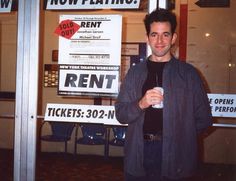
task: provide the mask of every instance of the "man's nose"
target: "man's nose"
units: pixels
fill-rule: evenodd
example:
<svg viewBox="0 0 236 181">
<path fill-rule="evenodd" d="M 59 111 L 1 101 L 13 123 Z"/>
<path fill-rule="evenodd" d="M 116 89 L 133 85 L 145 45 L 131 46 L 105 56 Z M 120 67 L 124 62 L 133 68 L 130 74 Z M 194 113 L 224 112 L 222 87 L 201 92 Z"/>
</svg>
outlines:
<svg viewBox="0 0 236 181">
<path fill-rule="evenodd" d="M 163 40 L 163 37 L 160 35 L 157 36 L 157 41 L 160 42 L 164 41 Z"/>
</svg>

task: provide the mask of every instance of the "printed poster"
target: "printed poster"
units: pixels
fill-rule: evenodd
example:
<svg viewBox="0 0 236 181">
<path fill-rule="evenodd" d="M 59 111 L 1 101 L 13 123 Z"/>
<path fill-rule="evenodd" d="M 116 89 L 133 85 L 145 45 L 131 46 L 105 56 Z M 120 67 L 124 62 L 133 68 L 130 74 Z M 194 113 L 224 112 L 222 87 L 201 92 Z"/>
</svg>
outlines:
<svg viewBox="0 0 236 181">
<path fill-rule="evenodd" d="M 59 35 L 59 55 L 58 59 L 59 69 L 59 81 L 58 94 L 63 96 L 68 95 L 80 95 L 114 97 L 118 95 L 119 76 L 121 60 L 121 43 L 122 21 L 122 15 L 60 15 L 60 23 L 55 33 Z"/>
</svg>

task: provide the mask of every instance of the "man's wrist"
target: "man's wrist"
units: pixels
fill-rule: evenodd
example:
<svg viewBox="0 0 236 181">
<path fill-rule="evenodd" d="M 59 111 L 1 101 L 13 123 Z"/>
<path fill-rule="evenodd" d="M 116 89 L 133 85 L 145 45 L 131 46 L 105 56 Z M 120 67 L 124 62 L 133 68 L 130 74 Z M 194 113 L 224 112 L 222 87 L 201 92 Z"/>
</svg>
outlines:
<svg viewBox="0 0 236 181">
<path fill-rule="evenodd" d="M 145 108 L 142 103 L 142 101 L 141 99 L 138 103 L 139 108 L 142 110 L 146 109 Z"/>
</svg>

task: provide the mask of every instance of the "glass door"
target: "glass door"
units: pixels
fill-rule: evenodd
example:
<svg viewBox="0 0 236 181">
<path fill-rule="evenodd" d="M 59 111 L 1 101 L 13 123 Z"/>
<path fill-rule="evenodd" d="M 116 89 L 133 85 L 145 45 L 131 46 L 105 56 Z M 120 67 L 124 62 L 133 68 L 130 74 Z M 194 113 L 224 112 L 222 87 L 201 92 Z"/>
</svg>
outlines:
<svg viewBox="0 0 236 181">
<path fill-rule="evenodd" d="M 0 13 L 0 159 L 1 163 L 0 168 L 0 175 L 2 180 L 13 179 L 13 165 L 14 150 L 13 152 L 14 144 L 14 131 L 15 123 L 14 119 L 15 103 L 16 79 L 16 60 L 17 54 L 16 56 L 17 44 L 17 11 L 13 11 L 8 13 Z"/>
</svg>

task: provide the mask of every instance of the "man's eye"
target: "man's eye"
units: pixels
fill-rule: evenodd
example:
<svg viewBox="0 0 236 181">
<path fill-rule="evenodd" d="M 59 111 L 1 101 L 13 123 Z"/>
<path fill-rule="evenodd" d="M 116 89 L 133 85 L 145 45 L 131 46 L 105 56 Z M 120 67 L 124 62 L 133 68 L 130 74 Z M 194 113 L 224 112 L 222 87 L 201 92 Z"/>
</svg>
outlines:
<svg viewBox="0 0 236 181">
<path fill-rule="evenodd" d="M 169 37 L 171 35 L 168 33 L 164 33 L 164 37 Z"/>
</svg>

